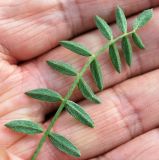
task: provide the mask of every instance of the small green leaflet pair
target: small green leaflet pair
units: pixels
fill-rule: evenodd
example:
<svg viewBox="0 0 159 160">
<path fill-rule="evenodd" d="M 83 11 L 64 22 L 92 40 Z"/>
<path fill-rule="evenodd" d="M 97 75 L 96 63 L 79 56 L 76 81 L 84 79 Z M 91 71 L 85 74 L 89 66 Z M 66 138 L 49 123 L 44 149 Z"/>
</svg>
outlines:
<svg viewBox="0 0 159 160">
<path fill-rule="evenodd" d="M 49 61 L 47 62 L 49 66 L 55 70 L 60 72 L 66 75 L 73 76 L 78 76 L 78 73 L 77 72 L 71 65 L 63 63 L 64 62 Z M 84 80 L 85 79 L 81 78 L 79 79 L 79 83 L 78 85 L 79 89 L 85 98 L 91 101 L 96 103 L 100 103 L 100 101 L 95 95 L 92 90 L 89 86 Z M 103 88 L 102 77 L 102 76 L 99 63 L 96 59 L 94 60 L 93 60 L 91 64 L 90 65 L 90 66 L 92 73 L 97 85 L 101 89 Z M 79 53 L 79 49 L 81 51 L 80 49 L 74 46 L 73 48 L 76 48 L 78 51 Z M 70 47 L 70 44 L 69 45 Z M 79 48 L 79 45 L 78 46 Z"/>
<path fill-rule="evenodd" d="M 151 9 L 146 10 L 141 13 L 135 20 L 132 27 L 132 31 L 128 33 L 127 25 L 127 21 L 125 15 L 123 11 L 120 7 L 117 7 L 115 15 L 116 15 L 116 21 L 118 26 L 122 33 L 122 35 L 114 39 L 113 33 L 110 27 L 105 20 L 98 16 L 95 17 L 95 22 L 97 27 L 102 34 L 109 42 L 100 50 L 94 54 L 88 49 L 84 46 L 78 43 L 70 41 L 61 41 L 62 46 L 79 55 L 84 56 L 89 59 L 85 65 L 79 73 L 74 67 L 69 64 L 63 62 L 57 61 L 47 61 L 48 65 L 53 69 L 61 73 L 66 75 L 75 77 L 75 84 L 79 89 L 83 96 L 90 101 L 96 103 L 100 103 L 99 99 L 94 93 L 88 83 L 84 80 L 83 75 L 88 67 L 89 67 L 96 85 L 101 91 L 103 88 L 103 83 L 102 72 L 100 64 L 96 57 L 103 53 L 108 47 L 109 51 L 109 55 L 113 65 L 117 72 L 121 72 L 121 62 L 119 52 L 116 43 L 117 41 L 121 40 L 121 44 L 124 56 L 127 64 L 131 67 L 132 59 L 132 49 L 131 44 L 129 39 L 129 35 L 131 35 L 133 41 L 140 49 L 144 49 L 144 45 L 140 37 L 136 32 L 140 28 L 146 24 L 151 18 L 153 13 Z M 69 100 L 67 96 L 63 98 L 58 92 L 48 89 L 41 88 L 39 89 L 35 89 L 28 92 L 25 94 L 35 99 L 40 100 L 46 102 L 59 102 L 64 105 L 64 107 L 69 114 L 73 116 L 76 120 L 89 127 L 94 128 L 94 122 L 86 111 L 78 104 L 74 102 Z M 7 123 L 5 126 L 14 130 L 14 131 L 32 135 L 35 134 L 46 133 L 40 125 L 31 121 L 25 120 L 17 120 Z M 79 149 L 75 146 L 68 140 L 64 137 L 56 133 L 48 132 L 48 137 L 53 145 L 62 151 L 72 156 L 79 157 L 80 153 Z M 71 96 L 74 90 L 71 92 L 69 97 Z"/>
<path fill-rule="evenodd" d="M 25 120 L 15 120 L 10 122 L 6 124 L 5 125 L 5 126 L 12 129 L 17 132 L 28 134 L 32 135 L 41 133 L 43 132 L 43 128 L 38 124 L 31 121 Z M 49 137 L 49 138 L 53 145 L 59 149 L 60 150 L 68 154 L 76 157 L 80 157 L 80 152 L 71 142 L 61 135 L 51 132 L 48 137 Z"/>
<path fill-rule="evenodd" d="M 93 128 L 94 126 L 94 124 L 92 120 L 88 114 L 83 110 L 81 106 L 74 102 L 69 100 L 67 100 L 65 107 L 66 110 L 74 117 L 82 123 L 88 126 Z M 58 101 L 62 102 L 63 100 L 62 96 L 58 93 L 49 89 L 37 89 L 30 91 L 26 93 L 29 96 L 35 99 L 36 99 L 47 102 L 60 102 Z M 80 84 L 83 85 L 83 83 Z"/>
</svg>

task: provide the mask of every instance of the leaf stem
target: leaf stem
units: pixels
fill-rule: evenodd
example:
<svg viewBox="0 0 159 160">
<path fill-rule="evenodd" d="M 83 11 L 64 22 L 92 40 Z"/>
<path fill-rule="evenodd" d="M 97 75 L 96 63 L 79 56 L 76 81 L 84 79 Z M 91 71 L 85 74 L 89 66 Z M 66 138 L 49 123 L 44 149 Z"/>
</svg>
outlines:
<svg viewBox="0 0 159 160">
<path fill-rule="evenodd" d="M 98 51 L 88 59 L 88 61 L 83 67 L 79 73 L 76 77 L 75 81 L 73 83 L 68 92 L 64 98 L 62 102 L 54 116 L 51 121 L 47 129 L 43 135 L 32 157 L 32 160 L 35 160 L 37 157 L 44 143 L 52 128 L 58 118 L 63 110 L 68 99 L 72 96 L 73 92 L 78 84 L 79 80 L 80 80 L 87 69 L 93 60 L 100 55 L 108 48 L 109 48 L 109 46 L 115 43 L 124 37 L 126 37 L 130 35 L 136 31 L 134 30 L 130 31 L 132 32 L 125 33 L 121 35 L 116 38 L 111 40 L 106 44 Z"/>
</svg>

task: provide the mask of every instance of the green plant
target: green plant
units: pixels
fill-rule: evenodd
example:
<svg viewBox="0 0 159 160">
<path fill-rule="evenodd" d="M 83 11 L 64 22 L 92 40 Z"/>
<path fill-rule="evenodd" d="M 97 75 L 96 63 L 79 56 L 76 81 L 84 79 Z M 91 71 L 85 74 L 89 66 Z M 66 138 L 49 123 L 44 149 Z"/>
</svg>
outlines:
<svg viewBox="0 0 159 160">
<path fill-rule="evenodd" d="M 66 75 L 76 77 L 72 85 L 67 93 L 65 97 L 63 97 L 58 93 L 52 90 L 48 89 L 38 89 L 32 90 L 26 93 L 26 95 L 39 100 L 47 102 L 59 102 L 61 103 L 57 111 L 51 121 L 46 131 L 45 132 L 40 125 L 28 120 L 17 120 L 6 123 L 6 127 L 10 128 L 17 132 L 21 132 L 27 134 L 38 134 L 44 132 L 42 137 L 32 158 L 32 160 L 36 159 L 47 137 L 49 138 L 51 143 L 60 150 L 68 154 L 76 157 L 80 157 L 80 151 L 68 140 L 64 137 L 58 134 L 50 131 L 63 110 L 65 108 L 69 113 L 83 124 L 93 128 L 94 127 L 94 123 L 90 116 L 83 110 L 81 106 L 74 102 L 69 100 L 74 91 L 77 86 L 85 98 L 95 103 L 100 103 L 99 99 L 94 93 L 87 82 L 84 80 L 83 75 L 89 66 L 95 82 L 100 91 L 103 89 L 102 72 L 100 67 L 100 63 L 98 62 L 97 57 L 105 52 L 106 49 L 109 49 L 109 55 L 113 65 L 116 71 L 120 73 L 122 69 L 120 57 L 116 43 L 121 40 L 122 47 L 124 56 L 127 64 L 131 67 L 132 61 L 132 49 L 131 44 L 129 38 L 131 35 L 134 42 L 139 48 L 144 49 L 144 45 L 141 39 L 137 33 L 138 29 L 146 24 L 151 18 L 153 13 L 151 9 L 146 10 L 139 15 L 136 19 L 133 24 L 132 30 L 128 32 L 127 29 L 127 23 L 126 18 L 123 11 L 120 7 L 117 7 L 116 14 L 116 18 L 117 24 L 122 33 L 119 37 L 114 38 L 112 31 L 108 24 L 101 18 L 97 16 L 95 18 L 96 25 L 99 30 L 108 41 L 100 50 L 93 54 L 87 48 L 82 45 L 75 42 L 67 41 L 62 41 L 61 45 L 75 53 L 89 58 L 86 63 L 79 72 L 70 65 L 62 62 L 50 61 L 47 62 L 50 67 L 59 72 Z"/>
</svg>

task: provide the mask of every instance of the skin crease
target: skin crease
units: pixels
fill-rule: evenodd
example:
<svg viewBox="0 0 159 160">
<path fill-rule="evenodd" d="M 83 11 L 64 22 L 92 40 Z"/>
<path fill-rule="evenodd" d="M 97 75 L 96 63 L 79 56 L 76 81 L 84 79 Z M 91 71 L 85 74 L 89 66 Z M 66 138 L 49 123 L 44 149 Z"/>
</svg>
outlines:
<svg viewBox="0 0 159 160">
<path fill-rule="evenodd" d="M 37 145 L 42 135 L 32 136 L 28 136 L 14 132 L 4 127 L 4 124 L 15 119 L 26 119 L 35 121 L 41 123 L 46 128 L 49 122 L 44 120 L 46 115 L 56 110 L 58 104 L 54 104 L 42 103 L 25 96 L 23 92 L 36 88 L 51 88 L 65 95 L 74 79 L 51 70 L 47 65 L 45 61 L 49 59 L 59 60 L 67 62 L 79 69 L 83 66 L 87 59 L 79 56 L 67 50 L 62 47 L 58 47 L 58 41 L 65 39 L 72 39 L 81 43 L 88 47 L 93 52 L 99 49 L 106 41 L 97 30 L 89 31 L 95 28 L 93 18 L 96 14 L 103 17 L 110 23 L 114 22 L 114 11 L 116 6 L 119 5 L 125 10 L 130 25 L 138 12 L 150 8 L 154 7 L 154 15 L 151 21 L 137 33 L 142 37 L 147 50 L 140 50 L 133 44 L 133 64 L 131 68 L 127 67 L 122 55 L 123 70 L 121 74 L 116 73 L 113 68 L 107 55 L 103 55 L 99 57 L 102 68 L 104 79 L 104 90 L 98 94 L 102 101 L 100 105 L 93 104 L 87 101 L 82 101 L 82 95 L 76 90 L 72 97 L 73 100 L 78 101 L 91 116 L 95 123 L 95 128 L 91 129 L 82 125 L 65 112 L 61 116 L 56 123 L 53 130 L 63 135 L 72 141 L 81 151 L 82 155 L 80 159 L 91 160 L 158 160 L 158 155 L 159 143 L 158 139 L 159 133 L 157 128 L 159 124 L 159 111 L 158 107 L 159 99 L 158 95 L 159 89 L 158 83 L 159 79 L 159 56 L 158 52 L 159 48 L 159 22 L 156 20 L 159 19 L 159 0 L 146 0 L 142 1 L 138 0 L 121 0 L 117 1 L 103 0 L 62 0 L 58 1 L 52 0 L 18 0 L 14 1 L 8 0 L 0 0 L 0 75 L 0 101 L 1 105 L 0 110 L 0 158 L 3 160 L 29 160 Z M 77 159 L 66 155 L 55 148 L 47 141 L 44 145 L 39 155 L 38 160 L 75 160 Z M 85 79 L 91 85 L 95 92 L 98 91 L 94 84 L 89 70 L 85 75 Z M 116 25 L 112 24 L 111 26 L 115 35 L 121 34 Z"/>
</svg>

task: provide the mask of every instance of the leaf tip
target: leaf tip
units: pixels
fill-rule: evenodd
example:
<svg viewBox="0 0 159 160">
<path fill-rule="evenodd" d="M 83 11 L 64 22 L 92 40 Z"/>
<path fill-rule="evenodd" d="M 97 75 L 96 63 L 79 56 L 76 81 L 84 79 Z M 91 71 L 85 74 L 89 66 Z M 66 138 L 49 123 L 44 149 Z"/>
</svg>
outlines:
<svg viewBox="0 0 159 160">
<path fill-rule="evenodd" d="M 146 12 L 149 12 L 150 16 L 150 20 L 153 16 L 153 9 L 151 8 L 152 9 L 147 9 Z"/>
<path fill-rule="evenodd" d="M 121 9 L 120 5 L 117 5 L 116 10 L 120 10 Z"/>
<path fill-rule="evenodd" d="M 103 84 L 102 86 L 99 86 L 99 90 L 102 91 L 104 88 Z"/>
<path fill-rule="evenodd" d="M 74 156 L 78 158 L 81 157 L 81 152 L 78 150 L 76 154 Z"/>
<path fill-rule="evenodd" d="M 101 100 L 99 98 L 95 97 L 94 96 L 95 102 L 95 103 L 100 104 L 101 102 Z"/>
<path fill-rule="evenodd" d="M 31 91 L 28 91 L 24 93 L 25 95 L 29 96 Z"/>
<path fill-rule="evenodd" d="M 119 68 L 116 68 L 116 71 L 120 74 L 122 70 L 120 66 Z"/>
<path fill-rule="evenodd" d="M 46 62 L 50 67 L 52 62 L 53 61 L 48 60 Z"/>
<path fill-rule="evenodd" d="M 97 23 L 101 18 L 97 15 L 95 15 L 94 19 L 97 26 Z"/>
<path fill-rule="evenodd" d="M 67 43 L 67 41 L 63 41 L 65 40 L 59 42 L 61 46 L 62 44 L 62 46 Z"/>
<path fill-rule="evenodd" d="M 49 65 L 54 61 L 48 60 L 45 62 Z"/>
<path fill-rule="evenodd" d="M 4 124 L 4 126 L 8 128 L 9 128 L 10 124 L 9 126 L 9 123 Z"/>
<path fill-rule="evenodd" d="M 46 62 L 47 64 L 50 63 L 50 60 L 47 60 Z"/>
<path fill-rule="evenodd" d="M 95 19 L 98 19 L 100 17 L 97 15 L 95 15 Z"/>
<path fill-rule="evenodd" d="M 91 128 L 95 128 L 94 122 L 92 121 L 93 122 L 89 124 L 90 129 Z"/>
<path fill-rule="evenodd" d="M 30 97 L 32 97 L 32 93 L 33 95 L 32 90 L 29 91 L 25 92 L 24 94 Z"/>
<path fill-rule="evenodd" d="M 132 64 L 132 63 L 133 62 L 129 62 L 127 63 L 130 68 Z"/>
<path fill-rule="evenodd" d="M 152 9 L 148 9 L 151 13 L 153 16 L 153 9 L 151 8 Z"/>
<path fill-rule="evenodd" d="M 117 5 L 116 10 L 116 14 L 120 12 L 124 12 L 123 9 L 119 6 L 121 5 Z"/>
</svg>

